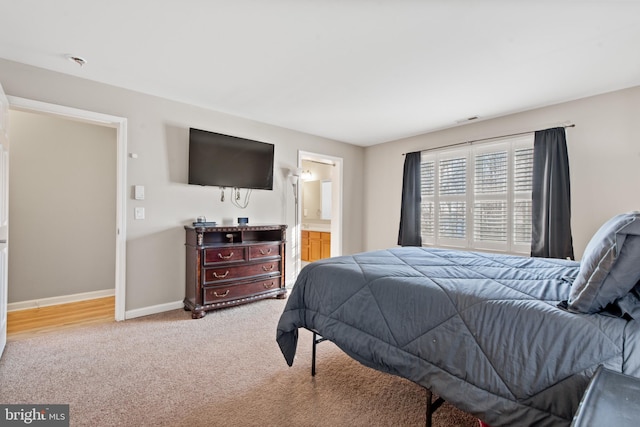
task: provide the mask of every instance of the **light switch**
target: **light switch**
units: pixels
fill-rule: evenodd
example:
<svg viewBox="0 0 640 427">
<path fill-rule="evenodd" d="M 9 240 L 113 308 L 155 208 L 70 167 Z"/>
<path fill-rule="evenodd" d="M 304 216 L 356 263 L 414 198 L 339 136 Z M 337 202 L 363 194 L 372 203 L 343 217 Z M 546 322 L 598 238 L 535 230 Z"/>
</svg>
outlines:
<svg viewBox="0 0 640 427">
<path fill-rule="evenodd" d="M 134 188 L 134 196 L 135 200 L 144 200 L 145 197 L 144 186 L 140 185 L 135 185 Z"/>
<path fill-rule="evenodd" d="M 136 207 L 134 211 L 134 219 L 138 220 L 142 220 L 145 219 L 145 208 L 143 207 Z"/>
</svg>

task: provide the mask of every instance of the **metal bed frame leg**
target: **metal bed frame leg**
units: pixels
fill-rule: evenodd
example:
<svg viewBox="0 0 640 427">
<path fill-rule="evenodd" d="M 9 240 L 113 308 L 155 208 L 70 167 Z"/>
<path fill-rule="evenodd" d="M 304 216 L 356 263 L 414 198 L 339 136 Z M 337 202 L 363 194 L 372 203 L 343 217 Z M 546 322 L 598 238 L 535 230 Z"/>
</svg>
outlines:
<svg viewBox="0 0 640 427">
<path fill-rule="evenodd" d="M 426 427 L 432 427 L 432 416 L 435 411 L 444 403 L 444 399 L 439 397 L 434 401 L 432 400 L 433 396 L 431 391 L 425 388 L 427 394 L 426 407 Z"/>
<path fill-rule="evenodd" d="M 315 377 L 316 371 L 316 350 L 317 344 L 322 342 L 326 340 L 326 338 L 322 337 L 318 338 L 319 335 L 314 331 L 312 331 L 313 333 L 312 357 L 312 362 L 311 375 Z"/>
<path fill-rule="evenodd" d="M 435 411 L 444 403 L 444 399 L 438 397 L 434 402 L 432 393 L 429 389 L 425 388 L 427 394 L 426 405 L 426 427 L 432 427 L 432 416 Z M 311 375 L 315 377 L 316 371 L 316 366 L 317 344 L 327 340 L 327 339 L 321 336 L 315 331 L 311 330 L 313 334 L 312 347 L 312 354 Z"/>
</svg>

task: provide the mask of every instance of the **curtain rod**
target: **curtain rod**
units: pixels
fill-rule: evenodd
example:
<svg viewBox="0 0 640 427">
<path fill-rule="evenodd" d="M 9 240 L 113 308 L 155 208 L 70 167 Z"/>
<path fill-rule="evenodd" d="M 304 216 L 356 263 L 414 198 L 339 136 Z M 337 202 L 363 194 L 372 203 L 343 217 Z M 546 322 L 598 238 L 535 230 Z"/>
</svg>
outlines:
<svg viewBox="0 0 640 427">
<path fill-rule="evenodd" d="M 485 141 L 501 138 L 524 135 L 535 132 L 537 131 L 528 131 L 526 132 L 522 132 L 503 135 L 491 137 L 484 138 L 462 142 L 445 145 L 426 149 L 422 150 L 416 150 L 419 151 L 430 151 L 438 149 L 451 147 Z M 558 126 L 556 127 L 562 127 L 566 128 L 575 127 L 575 124 L 568 124 L 570 125 Z M 403 157 L 407 153 L 402 153 Z"/>
</svg>

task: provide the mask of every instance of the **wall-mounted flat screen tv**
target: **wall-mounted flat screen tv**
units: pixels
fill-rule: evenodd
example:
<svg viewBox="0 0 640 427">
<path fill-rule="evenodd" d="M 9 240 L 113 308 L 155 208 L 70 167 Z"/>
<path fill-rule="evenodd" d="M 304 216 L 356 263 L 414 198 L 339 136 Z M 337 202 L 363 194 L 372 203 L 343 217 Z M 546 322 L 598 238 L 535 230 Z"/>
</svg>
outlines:
<svg viewBox="0 0 640 427">
<path fill-rule="evenodd" d="M 226 135 L 202 130 L 190 128 L 189 135 L 189 160 L 188 183 L 196 185 L 269 190 L 273 190 L 274 150 L 273 144 Z"/>
</svg>

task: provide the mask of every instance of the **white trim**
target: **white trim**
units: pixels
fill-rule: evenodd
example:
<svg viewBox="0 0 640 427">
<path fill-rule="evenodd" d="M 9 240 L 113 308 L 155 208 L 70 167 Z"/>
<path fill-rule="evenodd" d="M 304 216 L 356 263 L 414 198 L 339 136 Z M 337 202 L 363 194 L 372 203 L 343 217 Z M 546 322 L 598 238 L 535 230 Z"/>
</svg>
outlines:
<svg viewBox="0 0 640 427">
<path fill-rule="evenodd" d="M 9 303 L 7 307 L 9 312 L 22 310 L 69 303 L 107 297 L 114 296 L 115 294 L 115 289 L 108 289 L 104 290 L 96 291 L 60 296 L 52 297 L 40 299 Z"/>
<path fill-rule="evenodd" d="M 126 311 L 125 316 L 126 320 L 140 317 L 160 313 L 177 309 L 184 309 L 184 301 L 175 301 L 175 302 L 160 304 L 152 306 L 145 307 L 138 309 L 130 310 Z"/>
<path fill-rule="evenodd" d="M 126 274 L 126 173 L 127 151 L 127 122 L 126 118 L 90 111 L 11 96 L 7 96 L 10 107 L 18 110 L 48 114 L 93 124 L 115 128 L 117 132 L 116 191 L 116 228 L 115 232 L 116 240 L 115 275 L 115 321 L 125 320 Z"/>
</svg>

